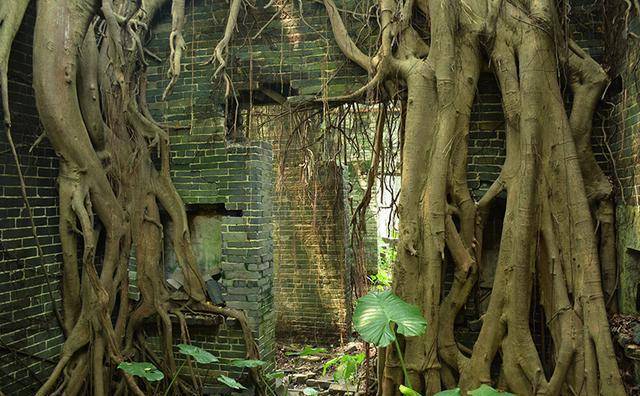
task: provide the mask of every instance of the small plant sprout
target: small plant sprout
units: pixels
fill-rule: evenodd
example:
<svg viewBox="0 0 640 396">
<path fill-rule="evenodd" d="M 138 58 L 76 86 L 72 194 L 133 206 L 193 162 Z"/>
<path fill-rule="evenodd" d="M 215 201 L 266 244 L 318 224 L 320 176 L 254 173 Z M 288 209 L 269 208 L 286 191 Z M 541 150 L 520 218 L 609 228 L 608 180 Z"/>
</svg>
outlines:
<svg viewBox="0 0 640 396">
<path fill-rule="evenodd" d="M 307 396 L 315 396 L 319 394 L 319 393 L 316 389 L 309 387 L 307 387 L 303 389 L 303 394 Z"/>
<path fill-rule="evenodd" d="M 402 395 L 407 396 L 420 396 L 422 395 L 411 388 L 404 385 L 400 385 L 399 388 L 400 391 Z"/>
<path fill-rule="evenodd" d="M 188 356 L 194 358 L 197 363 L 203 364 L 207 364 L 219 361 L 215 356 L 203 349 L 192 345 L 184 344 L 178 344 L 178 348 L 181 353 Z"/>
<path fill-rule="evenodd" d="M 357 375 L 358 367 L 364 362 L 365 356 L 363 352 L 358 354 L 350 355 L 343 355 L 330 360 L 325 363 L 323 367 L 323 375 L 326 374 L 327 370 L 332 367 L 336 367 L 333 377 L 336 381 L 352 381 Z"/>
<path fill-rule="evenodd" d="M 352 384 L 357 378 L 358 369 L 364 361 L 365 357 L 365 353 L 358 353 L 360 354 L 348 355 L 343 355 L 330 360 L 325 363 L 323 367 L 323 374 L 324 376 L 329 368 L 336 367 L 333 376 L 334 380 L 342 383 L 343 381 L 349 392 L 348 385 L 351 381 Z"/>
<path fill-rule="evenodd" d="M 266 365 L 267 363 L 263 361 L 259 360 L 235 360 L 230 363 L 233 366 L 241 368 L 254 368 Z"/>
<path fill-rule="evenodd" d="M 246 359 L 244 360 L 234 360 L 230 362 L 231 366 L 242 368 L 241 376 L 245 368 L 252 369 L 264 366 L 268 363 L 262 360 L 252 359 Z M 265 380 L 264 384 L 271 394 L 275 394 L 271 386 L 268 381 L 278 378 L 284 377 L 284 373 L 280 372 L 273 372 L 265 375 Z M 234 387 L 229 385 L 227 379 L 217 379 L 223 383 L 235 389 Z"/>
<path fill-rule="evenodd" d="M 270 380 L 281 379 L 285 377 L 285 373 L 281 371 L 276 371 L 268 373 L 265 375 L 266 379 Z"/>
<path fill-rule="evenodd" d="M 299 356 L 297 357 L 312 356 L 319 355 L 323 354 L 327 352 L 327 348 L 316 348 L 309 346 L 305 346 L 302 350 L 293 352 L 286 352 L 285 355 L 288 356 Z"/>
</svg>

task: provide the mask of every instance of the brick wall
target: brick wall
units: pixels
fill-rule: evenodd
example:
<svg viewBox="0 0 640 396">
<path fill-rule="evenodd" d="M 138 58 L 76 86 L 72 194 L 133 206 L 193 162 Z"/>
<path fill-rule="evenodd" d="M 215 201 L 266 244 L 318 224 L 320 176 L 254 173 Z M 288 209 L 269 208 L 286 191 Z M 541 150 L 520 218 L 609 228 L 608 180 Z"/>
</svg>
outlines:
<svg viewBox="0 0 640 396">
<path fill-rule="evenodd" d="M 160 101 L 161 92 L 166 84 L 166 64 L 152 66 L 149 71 L 150 105 L 160 120 L 187 128 L 172 135 L 174 181 L 186 203 L 225 202 L 226 209 L 241 209 L 237 206 L 252 190 L 243 188 L 236 178 L 245 176 L 247 164 L 258 164 L 246 156 L 246 147 L 261 146 L 260 140 L 243 129 L 239 134 L 248 134 L 251 140 L 238 144 L 226 143 L 224 132 L 224 90 L 219 79 L 212 81 L 213 66 L 202 65 L 209 58 L 213 47 L 223 34 L 223 23 L 213 24 L 211 18 L 221 22 L 227 17 L 228 4 L 220 0 L 201 0 L 188 3 L 185 37 L 187 42 L 184 61 L 185 68 L 173 94 L 165 104 Z M 343 171 L 335 164 L 327 163 L 316 181 L 315 218 L 309 215 L 312 210 L 311 200 L 286 201 L 294 190 L 274 195 L 276 231 L 274 237 L 277 274 L 274 279 L 275 303 L 280 333 L 290 332 L 325 338 L 329 335 L 346 334 L 350 309 L 349 268 L 346 261 L 347 237 Z M 284 2 L 275 18 L 273 8 L 264 9 L 259 6 L 247 9 L 247 14 L 241 16 L 241 25 L 231 42 L 228 71 L 239 95 L 241 109 L 272 101 L 264 93 L 265 88 L 282 96 L 331 95 L 345 94 L 366 81 L 365 73 L 345 59 L 327 34 L 330 30 L 323 5 L 304 2 L 302 19 L 297 3 Z M 155 29 L 150 49 L 163 58 L 167 55 L 167 39 L 170 28 L 166 15 Z M 298 164 L 293 161 L 286 165 L 291 188 L 301 185 L 295 179 Z M 272 281 L 256 270 L 249 283 Z M 233 265 L 240 265 L 247 257 L 237 257 Z M 257 302 L 238 302 L 243 306 L 257 306 Z M 312 278 L 307 274 L 310 270 L 322 271 Z M 301 310 L 292 309 L 295 300 L 300 303 Z M 257 243 L 240 239 L 235 244 Z M 245 238 L 239 232 L 228 238 Z M 261 215 L 257 210 L 254 214 L 256 221 Z M 285 241 L 278 235 L 288 234 Z M 252 39 L 260 31 L 260 38 Z"/>
<path fill-rule="evenodd" d="M 218 362 L 190 367 L 186 365 L 182 372 L 183 380 L 190 381 L 192 376 L 199 378 L 203 385 L 203 396 L 229 394 L 229 388 L 216 380 L 221 374 L 237 380 L 248 389 L 237 393 L 248 396 L 254 394 L 254 385 L 248 377 L 247 370 L 235 367 L 230 364 L 233 360 L 245 359 L 245 344 L 240 324 L 234 319 L 224 321 L 217 317 L 206 317 L 187 315 L 186 319 L 189 324 L 189 338 L 188 343 L 208 351 L 218 358 Z M 148 335 L 147 340 L 155 351 L 161 352 L 161 341 L 157 334 L 157 324 L 153 321 L 145 327 Z M 180 325 L 176 318 L 172 317 L 174 344 L 182 343 L 182 335 L 179 329 Z M 185 358 L 176 347 L 174 353 L 178 367 L 183 363 Z M 268 365 L 268 369 L 273 367 Z"/>
<path fill-rule="evenodd" d="M 63 338 L 54 316 L 43 269 L 43 265 L 51 275 L 53 294 L 58 303 L 60 298 L 58 276 L 62 258 L 58 233 L 58 217 L 56 184 L 57 168 L 57 158 L 45 138 L 30 154 L 29 149 L 41 132 L 31 85 L 31 47 L 35 11 L 32 4 L 13 45 L 9 68 L 9 87 L 13 125 L 13 136 L 21 163 L 38 236 L 44 252 L 43 262 L 39 258 L 30 226 L 29 216 L 22 197 L 16 168 L 3 125 L 0 123 L 0 391 L 7 395 L 32 395 L 53 365 Z M 4 118 L 0 108 L 0 119 Z"/>
<path fill-rule="evenodd" d="M 338 145 L 331 134 L 322 129 L 322 116 L 315 111 L 287 114 L 286 108 L 278 106 L 263 106 L 254 110 L 250 127 L 252 135 L 261 137 L 272 142 L 274 149 L 274 168 L 276 175 L 274 197 L 274 258 L 275 262 L 274 299 L 276 310 L 276 331 L 278 338 L 302 340 L 306 343 L 334 341 L 347 338 L 350 327 L 351 295 L 350 270 L 347 219 L 349 215 L 345 200 L 344 182 L 345 176 L 344 168 L 333 160 Z"/>
<path fill-rule="evenodd" d="M 237 31 L 230 47 L 230 74 L 239 91 L 253 89 L 256 101 L 260 98 L 259 88 L 261 84 L 278 89 L 286 96 L 326 95 L 334 96 L 352 92 L 367 81 L 366 73 L 357 66 L 346 60 L 334 41 L 324 5 L 313 1 L 274 1 L 276 7 L 262 8 L 270 1 L 266 0 L 258 0 L 256 8 L 247 8 L 247 16 L 241 16 L 242 28 Z M 362 29 L 363 21 L 346 11 L 343 16 L 353 36 L 363 49 L 372 48 L 375 42 L 376 32 L 369 29 Z M 337 0 L 336 5 L 341 8 L 365 14 L 368 9 L 376 1 Z M 227 8 L 225 1 L 204 2 L 202 8 L 207 8 L 207 4 L 216 5 L 218 21 L 225 19 Z M 215 41 L 206 44 L 210 50 Z"/>
<path fill-rule="evenodd" d="M 212 45 L 219 37 L 218 32 L 221 27 L 211 22 L 212 1 L 200 1 L 187 11 L 185 38 L 189 46 L 183 59 L 184 71 L 171 96 L 165 102 L 161 99 L 166 83 L 166 64 L 152 64 L 149 70 L 148 102 L 156 120 L 176 127 L 171 133 L 171 157 L 172 178 L 188 209 L 215 204 L 221 211 L 220 237 L 222 246 L 220 266 L 224 274 L 221 282 L 226 289 L 227 306 L 245 311 L 257 342 L 263 360 L 273 362 L 275 335 L 272 288 L 273 282 L 272 202 L 273 172 L 271 145 L 266 142 L 252 141 L 236 142 L 227 140 L 225 130 L 224 103 L 217 81 L 211 81 L 212 67 L 202 65 Z M 191 333 L 192 343 L 203 346 L 215 355 L 244 356 L 244 344 L 235 341 L 243 335 L 238 326 L 224 324 L 212 335 L 203 327 Z M 168 56 L 168 38 L 171 25 L 170 16 L 165 12 L 154 27 L 149 48 L 164 59 Z M 213 374 L 233 370 L 223 364 Z M 223 18 L 223 11 L 218 7 L 215 16 L 219 21 Z"/>
<path fill-rule="evenodd" d="M 613 1 L 607 4 L 608 39 L 607 54 L 611 69 L 610 73 L 614 78 L 607 100 L 612 104 L 609 121 L 609 146 L 612 153 L 614 166 L 612 176 L 616 190 L 616 221 L 618 260 L 620 275 L 619 300 L 622 313 L 633 314 L 640 314 L 640 130 L 640 90 L 638 84 L 639 74 L 636 66 L 640 58 L 640 46 L 635 39 L 626 37 L 620 18 L 625 7 L 624 1 Z M 632 15 L 630 21 L 630 31 L 639 32 L 640 20 L 638 16 Z"/>
<path fill-rule="evenodd" d="M 274 235 L 276 270 L 274 289 L 277 317 L 277 333 L 280 338 L 301 337 L 307 344 L 321 340 L 334 342 L 341 339 L 345 340 L 349 332 L 351 304 L 350 265 L 347 261 L 348 235 L 343 186 L 343 169 L 332 162 L 315 162 L 312 175 L 305 184 L 301 179 L 302 159 L 293 154 L 288 156 L 286 167 L 282 171 L 281 189 L 274 199 L 275 209 L 274 213 L 275 229 Z"/>
<path fill-rule="evenodd" d="M 165 62 L 159 64 L 149 58 L 149 100 L 151 109 L 158 120 L 177 127 L 171 131 L 173 179 L 187 205 L 222 204 L 229 215 L 222 215 L 222 261 L 229 304 L 247 311 L 263 354 L 269 360 L 273 351 L 275 316 L 273 294 L 282 278 L 273 278 L 272 199 L 275 180 L 271 144 L 255 139 L 230 143 L 225 136 L 224 88 L 220 81 L 212 79 L 213 67 L 204 64 L 221 35 L 228 7 L 224 0 L 189 0 L 185 28 L 186 47 L 183 74 L 168 101 L 161 101 L 160 96 L 167 83 Z M 231 44 L 229 70 L 243 109 L 273 100 L 264 92 L 271 91 L 283 96 L 334 95 L 352 91 L 366 80 L 366 74 L 345 60 L 333 42 L 322 5 L 303 1 L 304 18 L 299 17 L 298 2 L 287 2 L 274 18 L 274 9 L 262 9 L 267 0 L 260 0 L 257 7 L 242 15 L 242 25 Z M 61 339 L 50 314 L 42 273 L 39 269 L 11 158 L 3 133 L 0 137 L 0 176 L 2 180 L 0 282 L 0 294 L 5 295 L 0 323 L 0 339 L 9 345 L 45 356 L 54 356 Z M 30 31 L 34 18 L 31 11 L 17 41 L 11 63 L 11 85 L 16 137 L 25 171 L 47 265 L 54 276 L 59 272 L 59 255 L 55 182 L 57 160 L 45 140 L 28 156 L 28 147 L 38 134 L 38 124 L 30 86 Z M 492 76 L 482 76 L 472 119 L 469 169 L 470 185 L 476 198 L 495 179 L 504 160 L 504 132 L 498 91 Z M 617 129 L 608 135 L 599 127 L 594 134 L 597 151 L 606 154 L 608 150 L 600 144 L 605 136 L 610 136 L 611 149 L 617 157 L 616 163 L 627 204 L 618 208 L 618 219 L 620 226 L 637 230 L 637 212 L 637 203 L 630 205 L 635 190 L 637 105 L 635 98 L 635 77 L 629 62 L 625 88 L 617 99 Z M 0 387 L 6 394 L 32 393 L 34 382 L 20 360 L 36 375 L 48 368 L 49 363 L 25 356 L 18 360 L 0 344 Z M 597 57 L 602 56 L 601 2 L 589 0 L 573 0 L 571 4 L 579 42 Z M 342 178 L 327 184 L 321 199 L 326 222 L 331 224 L 320 233 L 324 246 L 334 247 L 349 236 L 342 222 L 344 206 L 329 207 L 329 202 L 344 201 L 344 182 Z M 242 353 L 238 343 L 224 341 L 238 339 L 237 327 L 220 327 L 217 340 L 195 337 L 194 343 L 203 342 L 211 351 Z M 370 48 L 373 35 L 366 30 L 360 32 L 359 12 L 366 10 L 367 2 L 344 1 L 338 4 L 358 12 L 344 14 L 363 48 Z M 166 60 L 170 21 L 166 9 L 153 33 L 150 49 Z M 314 298 L 309 288 L 301 287 L 281 294 L 282 298 Z M 315 334 L 317 317 L 308 316 L 308 321 L 296 325 Z M 343 171 L 328 163 L 318 167 L 334 175 Z M 307 226 L 301 214 L 309 207 L 300 207 L 300 218 L 285 224 Z M 275 213 L 289 205 L 296 203 L 276 199 Z M 349 303 L 348 293 L 340 290 L 340 300 L 345 308 Z M 313 303 L 320 307 L 324 303 L 317 293 Z M 344 313 L 337 324 L 347 324 L 348 313 Z M 324 284 L 316 282 L 316 291 Z M 336 257 L 344 254 L 337 248 Z M 337 278 L 332 282 L 347 282 Z"/>
<path fill-rule="evenodd" d="M 304 3 L 304 21 L 295 5 L 286 1 L 286 5 L 272 21 L 274 9 L 265 10 L 259 7 L 249 10 L 230 47 L 230 72 L 244 107 L 251 114 L 251 106 L 270 102 L 261 91 L 262 86 L 279 91 L 284 96 L 330 95 L 352 91 L 359 86 L 365 77 L 361 69 L 347 63 L 334 45 L 322 5 L 310 3 Z M 499 90 L 492 74 L 483 74 L 480 80 L 477 98 L 473 110 L 470 131 L 468 175 L 473 196 L 478 200 L 499 174 L 505 157 L 505 132 Z M 577 42 L 597 59 L 601 59 L 603 54 L 602 3 L 588 0 L 574 0 L 570 5 Z M 313 266 L 305 263 L 305 255 L 298 257 L 299 248 L 293 243 L 278 243 L 278 228 L 276 234 L 276 262 L 279 255 L 291 261 L 292 269 L 276 264 L 276 285 L 283 276 L 289 283 L 296 272 L 313 271 Z M 296 301 L 308 301 L 307 306 L 314 307 L 323 302 L 309 300 L 310 292 L 303 287 L 281 290 L 276 286 L 276 309 L 280 309 L 277 300 L 286 301 L 282 308 L 290 311 Z M 600 162 L 609 169 L 606 148 L 602 145 L 605 135 L 601 120 L 595 119 L 594 146 Z M 369 32 L 357 34 L 357 27 L 363 25 L 347 12 L 342 14 L 364 50 L 372 48 Z M 275 221 L 302 221 L 289 212 L 278 212 Z M 290 201 L 291 191 L 300 188 L 301 177 L 294 178 L 284 196 Z M 300 171 L 292 158 L 290 168 L 279 170 L 284 174 Z M 345 9 L 357 11 L 353 2 L 346 1 L 338 4 Z M 312 319 L 298 325 L 305 326 L 313 332 L 317 325 Z M 318 201 L 336 199 L 329 193 L 316 195 Z M 350 192 L 349 198 L 357 200 L 359 192 L 345 186 Z M 367 236 L 370 247 L 375 234 L 371 233 Z M 470 310 L 470 319 L 478 315 L 477 310 Z M 485 283 L 489 289 L 493 283 L 487 278 Z M 299 310 L 303 314 L 305 304 L 301 302 Z M 352 257 L 347 250 L 347 260 L 352 262 Z M 350 172 L 350 184 L 356 181 Z M 498 225 L 494 231 L 499 235 L 501 231 Z M 311 240 L 309 246 L 301 245 L 309 250 L 313 245 Z M 299 280 L 300 285 L 313 284 Z M 255 38 L 257 32 L 267 33 Z M 296 210 L 310 210 L 308 206 Z M 318 286 L 312 286 L 317 295 Z M 254 137 L 255 130 L 248 133 Z M 278 297 L 279 290 L 284 294 Z"/>
</svg>

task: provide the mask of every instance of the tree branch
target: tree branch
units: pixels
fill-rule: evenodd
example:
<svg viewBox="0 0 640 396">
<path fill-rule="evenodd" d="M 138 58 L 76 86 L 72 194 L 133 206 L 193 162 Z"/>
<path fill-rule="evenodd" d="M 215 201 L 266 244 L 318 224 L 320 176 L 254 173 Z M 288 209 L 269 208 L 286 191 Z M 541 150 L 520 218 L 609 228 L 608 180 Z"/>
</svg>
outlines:
<svg viewBox="0 0 640 396">
<path fill-rule="evenodd" d="M 344 54 L 348 58 L 370 73 L 373 73 L 372 66 L 372 59 L 360 50 L 350 36 L 348 32 L 333 0 L 323 0 L 331 25 L 334 37 L 338 45 Z"/>
</svg>

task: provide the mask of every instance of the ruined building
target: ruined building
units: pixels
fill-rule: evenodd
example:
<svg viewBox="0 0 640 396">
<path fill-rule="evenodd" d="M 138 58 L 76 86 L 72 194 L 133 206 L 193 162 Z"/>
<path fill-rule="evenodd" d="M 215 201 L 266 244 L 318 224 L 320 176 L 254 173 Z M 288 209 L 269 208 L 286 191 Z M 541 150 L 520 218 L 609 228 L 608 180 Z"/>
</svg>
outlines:
<svg viewBox="0 0 640 396">
<path fill-rule="evenodd" d="M 355 256 L 364 254 L 367 274 L 376 274 L 381 249 L 394 235 L 384 233 L 379 213 L 385 212 L 380 200 L 384 187 L 376 186 L 360 251 L 354 251 L 351 217 L 362 196 L 371 153 L 371 141 L 362 141 L 360 153 L 339 137 L 336 128 L 371 129 L 378 106 L 347 103 L 340 110 L 329 110 L 309 99 L 345 95 L 366 83 L 368 75 L 345 59 L 332 38 L 330 25 L 322 4 L 305 0 L 302 18 L 297 1 L 288 2 L 277 15 L 261 6 L 248 10 L 230 46 L 228 73 L 234 85 L 234 100 L 225 99 L 225 86 L 206 62 L 223 33 L 228 3 L 222 0 L 187 0 L 183 71 L 170 97 L 161 99 L 167 81 L 168 36 L 172 25 L 168 8 L 162 12 L 153 28 L 148 49 L 159 58 L 149 57 L 147 102 L 156 120 L 170 127 L 172 178 L 185 204 L 201 271 L 207 275 L 221 270 L 226 305 L 246 312 L 263 360 L 274 363 L 277 340 L 297 340 L 310 345 L 347 342 L 351 336 Z M 0 391 L 7 395 L 31 395 L 48 374 L 59 354 L 63 336 L 52 313 L 51 298 L 60 301 L 60 264 L 62 259 L 58 229 L 57 189 L 58 159 L 42 132 L 34 100 L 31 70 L 35 4 L 31 4 L 12 48 L 9 72 L 13 132 L 34 216 L 37 234 L 45 255 L 40 261 L 20 189 L 16 166 L 4 133 L 0 133 Z M 615 186 L 620 312 L 640 315 L 640 70 L 640 40 L 627 37 L 615 12 L 617 0 L 570 0 L 576 41 L 605 66 L 613 79 L 596 115 L 593 148 Z M 473 112 L 470 137 L 469 182 L 476 199 L 499 174 L 504 158 L 504 120 L 498 85 L 490 73 L 482 76 Z M 225 358 L 244 357 L 242 334 L 236 322 L 191 319 L 191 342 Z M 479 317 L 493 278 L 492 267 L 483 268 L 474 301 L 463 314 L 471 323 Z M 496 260 L 501 224 L 489 224 L 486 244 L 489 260 Z M 165 267 L 167 279 L 175 275 L 175 259 L 167 248 Z M 398 158 L 388 160 L 390 185 L 399 175 Z M 461 340 L 472 340 L 479 328 L 461 325 Z M 212 369 L 232 376 L 242 371 L 221 362 Z M 135 263 L 132 259 L 130 298 L 136 299 Z M 374 32 L 358 31 L 362 43 L 375 40 Z M 355 28 L 358 16 L 346 15 Z M 628 28 L 633 31 L 640 23 L 634 20 Z M 300 109 L 296 112 L 286 111 L 293 105 Z"/>
</svg>

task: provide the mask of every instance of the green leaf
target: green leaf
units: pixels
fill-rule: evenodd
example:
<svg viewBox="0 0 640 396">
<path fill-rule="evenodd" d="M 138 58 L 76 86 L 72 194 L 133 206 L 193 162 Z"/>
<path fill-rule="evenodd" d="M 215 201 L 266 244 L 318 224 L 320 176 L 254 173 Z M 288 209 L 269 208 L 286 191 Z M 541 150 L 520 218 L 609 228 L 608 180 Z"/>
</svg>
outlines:
<svg viewBox="0 0 640 396">
<path fill-rule="evenodd" d="M 343 362 L 339 368 L 336 372 L 338 379 L 341 379 L 345 381 L 349 381 L 355 378 L 359 367 L 363 362 L 365 357 L 364 352 L 356 355 L 348 355 L 344 356 Z"/>
<path fill-rule="evenodd" d="M 421 394 L 410 388 L 403 385 L 400 385 L 399 388 L 400 391 L 403 395 L 408 396 L 421 396 Z"/>
<path fill-rule="evenodd" d="M 308 387 L 307 387 L 303 389 L 303 394 L 309 396 L 314 396 L 319 394 L 319 393 L 316 389 Z"/>
<path fill-rule="evenodd" d="M 149 381 L 159 381 L 164 379 L 164 374 L 159 370 L 152 364 L 147 362 L 121 362 L 117 367 L 127 373 L 131 375 L 140 377 L 144 378 Z"/>
<path fill-rule="evenodd" d="M 325 375 L 328 369 L 335 365 L 340 361 L 341 357 L 336 357 L 326 362 L 323 366 L 323 373 L 321 374 Z"/>
<path fill-rule="evenodd" d="M 178 344 L 178 346 L 180 353 L 193 357 L 197 363 L 203 364 L 207 364 L 219 361 L 215 356 L 201 348 L 192 345 L 184 344 Z"/>
<path fill-rule="evenodd" d="M 456 388 L 454 389 L 446 390 L 439 392 L 433 396 L 460 396 L 461 394 L 460 388 Z"/>
<path fill-rule="evenodd" d="M 237 390 L 246 389 L 244 386 L 235 380 L 231 378 L 224 375 L 221 375 L 216 379 L 220 382 L 224 384 L 229 387 Z"/>
<path fill-rule="evenodd" d="M 487 385 L 483 384 L 478 389 L 471 391 L 467 392 L 471 396 L 515 396 L 514 394 L 497 390 Z"/>
<path fill-rule="evenodd" d="M 309 346 L 305 346 L 301 351 L 295 352 L 289 352 L 285 353 L 285 355 L 290 356 L 306 356 L 317 355 L 322 354 L 327 352 L 326 348 L 314 348 Z"/>
<path fill-rule="evenodd" d="M 276 372 L 267 373 L 266 376 L 266 378 L 270 380 L 275 379 L 280 379 L 285 377 L 285 373 L 280 371 L 276 371 Z"/>
<path fill-rule="evenodd" d="M 230 363 L 233 366 L 243 368 L 253 368 L 265 365 L 267 364 L 266 362 L 259 360 L 235 360 Z"/>
<path fill-rule="evenodd" d="M 359 367 L 363 362 L 365 358 L 365 353 L 359 353 L 359 354 L 339 356 L 328 361 L 323 366 L 323 375 L 325 375 L 328 369 L 334 366 L 337 366 L 333 376 L 334 380 L 339 381 L 341 380 L 348 381 L 352 380 L 356 375 Z"/>
<path fill-rule="evenodd" d="M 427 324 L 419 308 L 404 301 L 390 291 L 372 292 L 359 299 L 354 310 L 353 319 L 355 329 L 365 341 L 372 343 L 379 347 L 385 347 L 395 341 L 394 333 L 391 328 L 391 323 L 395 323 L 397 327 L 397 332 L 406 336 L 419 336 L 425 332 Z"/>
</svg>

